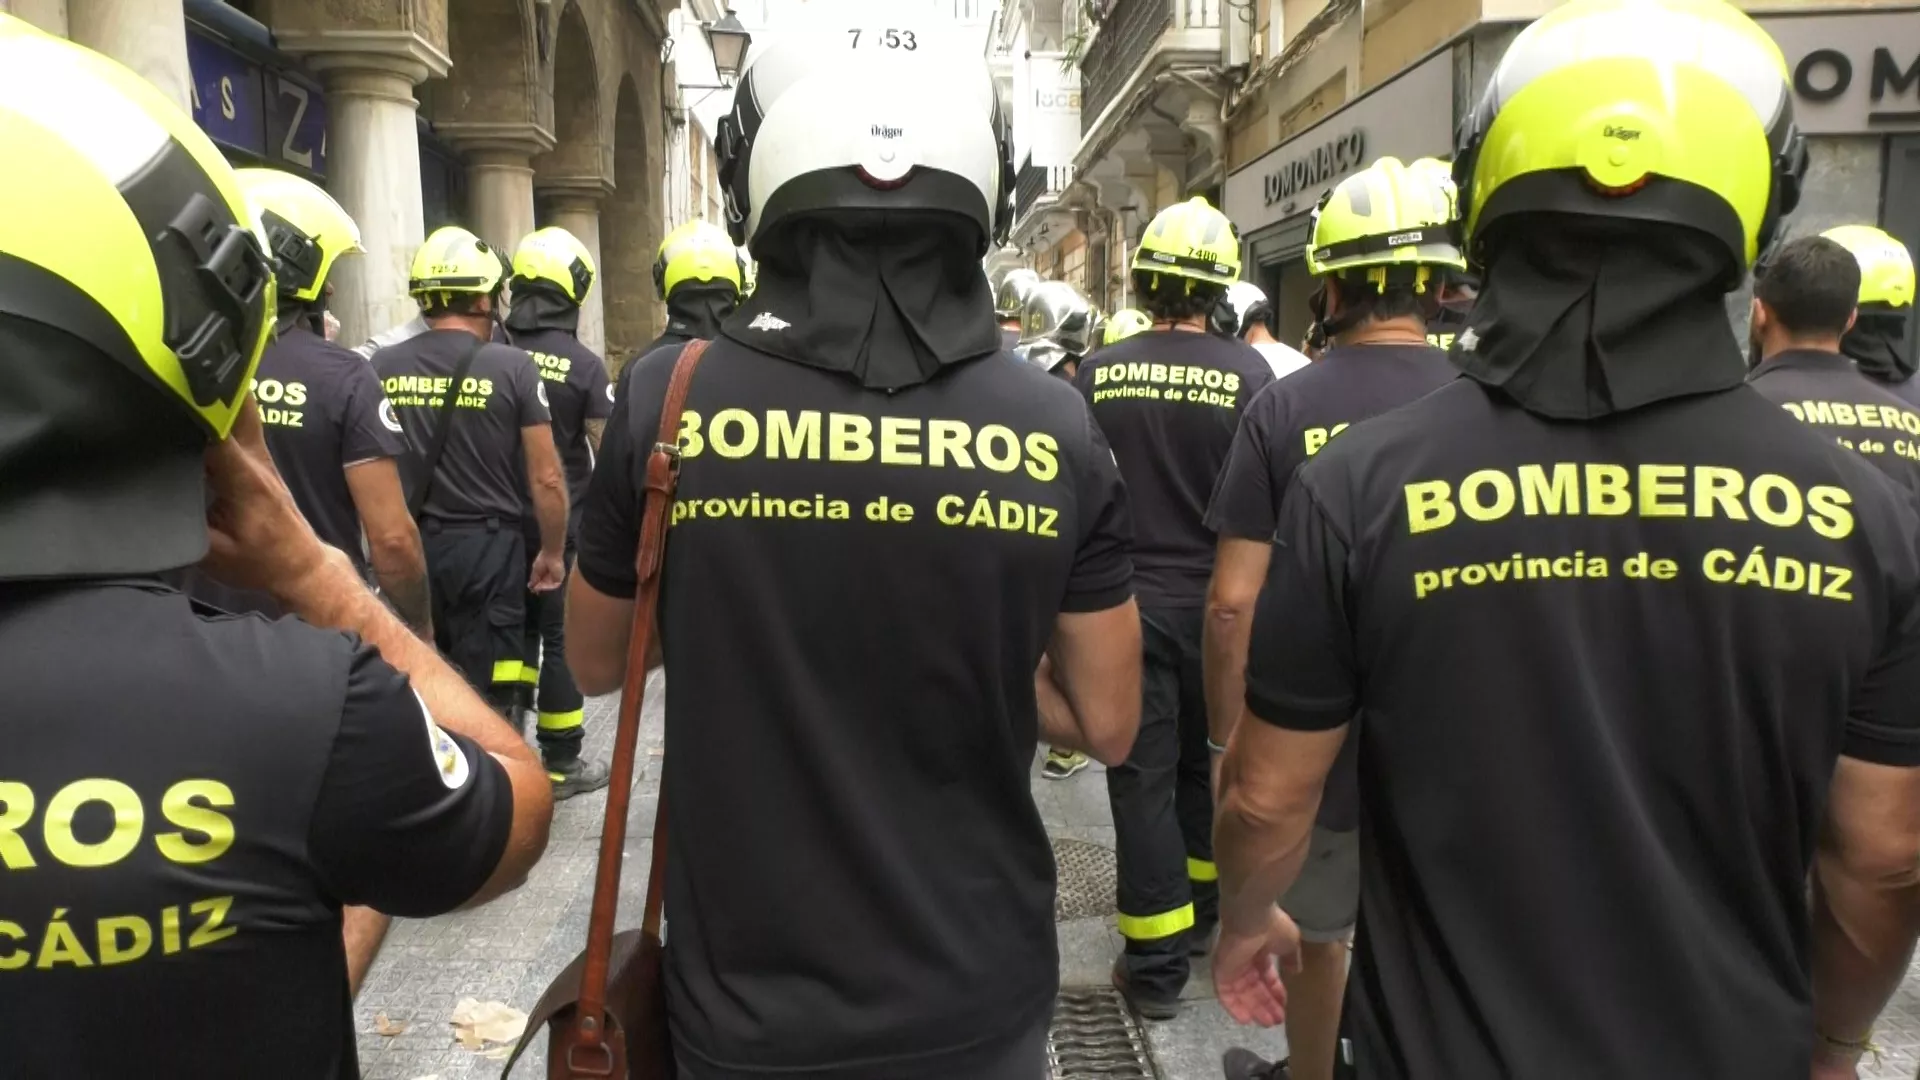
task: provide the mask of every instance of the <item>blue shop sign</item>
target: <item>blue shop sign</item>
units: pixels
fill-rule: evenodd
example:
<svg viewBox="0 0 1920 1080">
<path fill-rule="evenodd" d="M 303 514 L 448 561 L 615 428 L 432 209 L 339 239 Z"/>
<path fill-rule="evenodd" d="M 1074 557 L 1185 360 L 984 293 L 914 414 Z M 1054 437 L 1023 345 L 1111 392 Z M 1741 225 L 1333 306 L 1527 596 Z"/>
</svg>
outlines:
<svg viewBox="0 0 1920 1080">
<path fill-rule="evenodd" d="M 189 31 L 187 38 L 193 120 L 217 143 L 274 164 L 293 167 L 321 178 L 325 175 L 327 109 L 323 94 L 306 78 L 253 61 L 211 37 Z"/>
</svg>

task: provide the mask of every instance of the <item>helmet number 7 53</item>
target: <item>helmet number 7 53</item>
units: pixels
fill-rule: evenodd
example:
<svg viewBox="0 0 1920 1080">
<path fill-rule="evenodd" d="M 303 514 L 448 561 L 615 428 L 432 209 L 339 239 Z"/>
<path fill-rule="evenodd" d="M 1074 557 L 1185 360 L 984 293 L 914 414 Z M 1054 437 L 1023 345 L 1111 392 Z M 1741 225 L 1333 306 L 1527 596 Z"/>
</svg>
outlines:
<svg viewBox="0 0 1920 1080">
<path fill-rule="evenodd" d="M 874 32 L 870 39 L 872 46 L 892 49 L 917 50 L 917 40 L 915 31 L 890 28 Z M 851 47 L 859 49 L 864 32 L 860 29 L 848 29 L 852 39 Z"/>
</svg>

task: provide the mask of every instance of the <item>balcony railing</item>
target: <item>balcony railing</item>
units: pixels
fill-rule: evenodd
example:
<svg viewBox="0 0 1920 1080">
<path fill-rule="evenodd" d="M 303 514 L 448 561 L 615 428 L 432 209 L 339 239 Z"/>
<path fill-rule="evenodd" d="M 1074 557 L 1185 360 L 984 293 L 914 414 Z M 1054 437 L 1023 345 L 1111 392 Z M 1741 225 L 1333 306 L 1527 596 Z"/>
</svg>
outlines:
<svg viewBox="0 0 1920 1080">
<path fill-rule="evenodd" d="M 1130 77 L 1144 62 L 1154 43 L 1173 26 L 1176 4 L 1189 3 L 1193 0 L 1116 0 L 1082 61 L 1082 131 L 1090 130 Z"/>
<path fill-rule="evenodd" d="M 1042 196 L 1060 194 L 1072 181 L 1073 170 L 1071 166 L 1046 167 L 1033 165 L 1030 154 L 1017 173 L 1014 194 L 1015 220 L 1021 220 Z"/>
</svg>

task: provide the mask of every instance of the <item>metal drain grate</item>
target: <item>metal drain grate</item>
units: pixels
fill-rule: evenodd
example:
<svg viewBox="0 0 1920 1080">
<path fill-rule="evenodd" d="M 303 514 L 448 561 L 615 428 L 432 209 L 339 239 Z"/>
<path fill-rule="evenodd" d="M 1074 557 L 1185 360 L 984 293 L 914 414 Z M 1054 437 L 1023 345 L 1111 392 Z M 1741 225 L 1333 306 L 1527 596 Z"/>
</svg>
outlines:
<svg viewBox="0 0 1920 1080">
<path fill-rule="evenodd" d="M 1106 988 L 1077 988 L 1063 990 L 1058 998 L 1049 1038 L 1049 1059 L 1053 1080 L 1079 1080 L 1083 1078 L 1104 1078 L 1108 1080 L 1159 1080 L 1148 1053 L 1145 1038 L 1138 1024 L 1117 992 Z"/>
<path fill-rule="evenodd" d="M 1055 839 L 1052 844 L 1057 870 L 1056 921 L 1112 916 L 1116 911 L 1116 859 L 1114 851 L 1098 844 L 1068 839 Z"/>
</svg>

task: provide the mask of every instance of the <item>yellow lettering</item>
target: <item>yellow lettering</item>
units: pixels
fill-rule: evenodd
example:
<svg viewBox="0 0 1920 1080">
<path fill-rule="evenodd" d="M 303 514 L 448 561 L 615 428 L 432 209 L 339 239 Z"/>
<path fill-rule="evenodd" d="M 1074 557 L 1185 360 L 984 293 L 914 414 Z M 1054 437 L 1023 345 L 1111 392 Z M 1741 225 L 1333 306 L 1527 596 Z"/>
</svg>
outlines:
<svg viewBox="0 0 1920 1080">
<path fill-rule="evenodd" d="M 31 954 L 26 950 L 17 948 L 5 953 L 0 953 L 0 971 L 18 970 L 25 967 L 31 959 Z M 9 938 L 16 942 L 26 941 L 28 935 L 24 928 L 13 922 L 0 920 L 0 937 Z"/>
<path fill-rule="evenodd" d="M 152 927 L 140 916 L 105 917 L 97 922 L 97 946 L 101 966 L 111 966 L 140 959 L 150 951 L 153 939 Z M 124 946 L 120 943 L 120 936 L 123 931 L 131 938 Z"/>
<path fill-rule="evenodd" d="M 234 795 L 228 786 L 216 780 L 198 779 L 182 781 L 169 788 L 163 796 L 161 804 L 162 817 L 183 831 L 156 834 L 155 843 L 162 856 L 175 863 L 191 865 L 213 861 L 232 847 L 235 835 L 230 817 L 210 808 L 234 806 Z M 198 842 L 187 840 L 186 832 L 199 833 L 207 839 Z"/>
<path fill-rule="evenodd" d="M 1518 473 L 1524 513 L 1529 516 L 1541 514 L 1556 515 L 1579 512 L 1578 471 L 1574 464 L 1562 462 L 1553 464 L 1550 480 L 1543 466 L 1532 464 L 1519 466 Z"/>
<path fill-rule="evenodd" d="M 1745 521 L 1749 518 L 1739 498 L 1745 487 L 1745 479 L 1737 470 L 1725 467 L 1702 465 L 1694 469 L 1694 483 L 1693 516 L 1697 518 L 1713 518 L 1716 509 L 1729 520 Z"/>
<path fill-rule="evenodd" d="M 9 870 L 32 869 L 36 863 L 18 831 L 31 820 L 35 804 L 34 793 L 25 783 L 12 781 L 0 781 L 0 865 Z"/>
<path fill-rule="evenodd" d="M 808 410 L 799 412 L 797 424 L 791 414 L 784 410 L 773 410 L 768 413 L 767 457 L 771 459 L 818 460 L 820 456 L 822 418 L 820 411 Z"/>
<path fill-rule="evenodd" d="M 1702 565 L 1703 574 L 1708 580 L 1718 583 L 1732 582 L 1734 575 L 1732 565 L 1735 561 L 1735 556 L 1731 551 L 1724 549 L 1713 549 L 1704 557 Z"/>
<path fill-rule="evenodd" d="M 1409 484 L 1405 486 L 1410 532 L 1416 534 L 1445 527 L 1453 522 L 1456 516 L 1449 485 L 1444 481 L 1435 480 Z"/>
<path fill-rule="evenodd" d="M 1610 464 L 1589 463 L 1585 465 L 1586 514 L 1598 516 L 1619 516 L 1628 513 L 1634 504 L 1629 491 L 1631 475 L 1624 467 Z"/>
<path fill-rule="evenodd" d="M 884 464 L 914 466 L 922 464 L 923 456 L 919 449 L 922 422 L 916 418 L 885 417 L 880 421 L 880 461 Z"/>
<path fill-rule="evenodd" d="M 683 458 L 694 458 L 701 454 L 706 443 L 701 433 L 701 416 L 692 410 L 685 410 L 682 415 L 682 422 L 678 440 Z"/>
<path fill-rule="evenodd" d="M 1030 477 L 1039 482 L 1049 482 L 1058 475 L 1058 443 L 1052 436 L 1044 432 L 1035 432 L 1028 435 L 1025 441 L 1026 457 L 1025 470 Z"/>
<path fill-rule="evenodd" d="M 714 415 L 707 437 L 716 454 L 724 458 L 739 459 L 752 454 L 759 444 L 759 426 L 754 416 L 743 409 L 727 408 Z M 729 435 L 729 427 L 737 428 L 738 435 Z"/>
<path fill-rule="evenodd" d="M 865 462 L 872 458 L 874 450 L 871 438 L 872 424 L 866 417 L 855 414 L 834 413 L 829 415 L 830 441 L 828 457 L 830 461 Z"/>
<path fill-rule="evenodd" d="M 131 787 L 117 780 L 96 778 L 73 782 L 55 793 L 47 807 L 43 824 L 43 838 L 50 855 L 63 864 L 79 868 L 92 868 L 110 865 L 126 857 L 138 844 L 144 828 L 144 810 L 138 795 Z M 79 808 L 90 802 L 102 802 L 112 810 L 114 826 L 107 838 L 95 843 L 83 843 L 72 832 L 73 819 Z"/>
<path fill-rule="evenodd" d="M 1639 512 L 1642 517 L 1685 517 L 1687 512 L 1684 496 L 1687 467 L 1680 465 L 1643 464 L 1639 468 Z M 1677 502 L 1662 502 L 1668 498 L 1677 499 Z"/>
<path fill-rule="evenodd" d="M 972 440 L 971 428 L 962 421 L 936 419 L 928 421 L 928 464 L 934 467 L 944 466 L 950 458 L 958 468 L 974 468 L 968 447 Z"/>
<path fill-rule="evenodd" d="M 1012 430 L 1000 424 L 991 424 L 980 428 L 975 441 L 974 450 L 981 464 L 994 471 L 1004 473 L 1012 472 L 1019 466 L 1020 446 L 1018 438 Z"/>
<path fill-rule="evenodd" d="M 1748 500 L 1755 516 L 1764 523 L 1778 527 L 1790 527 L 1798 524 L 1803 516 L 1802 496 L 1796 486 L 1785 477 L 1768 473 L 1755 478 L 1749 487 Z M 1776 509 L 1770 496 L 1778 493 L 1781 505 Z"/>
<path fill-rule="evenodd" d="M 187 943 L 189 949 L 205 947 L 236 934 L 238 928 L 223 924 L 233 902 L 234 897 L 227 896 L 207 899 L 190 905 L 191 914 L 207 916 L 206 920 L 192 934 Z"/>
<path fill-rule="evenodd" d="M 1815 533 L 1825 538 L 1837 540 L 1850 535 L 1855 521 L 1848 507 L 1851 502 L 1850 494 L 1844 489 L 1828 485 L 1819 485 L 1810 488 L 1807 494 L 1809 525 Z M 4 840 L 4 829 L 0 829 L 0 840 Z M 4 854 L 4 845 L 0 843 L 0 854 Z"/>
<path fill-rule="evenodd" d="M 1501 470 L 1485 469 L 1470 474 L 1461 482 L 1459 490 L 1459 507 L 1471 519 L 1483 522 L 1500 519 L 1510 513 L 1515 503 L 1515 491 L 1511 481 Z M 1492 501 L 1484 501 L 1480 493 L 1484 487 L 1492 490 Z"/>
</svg>

